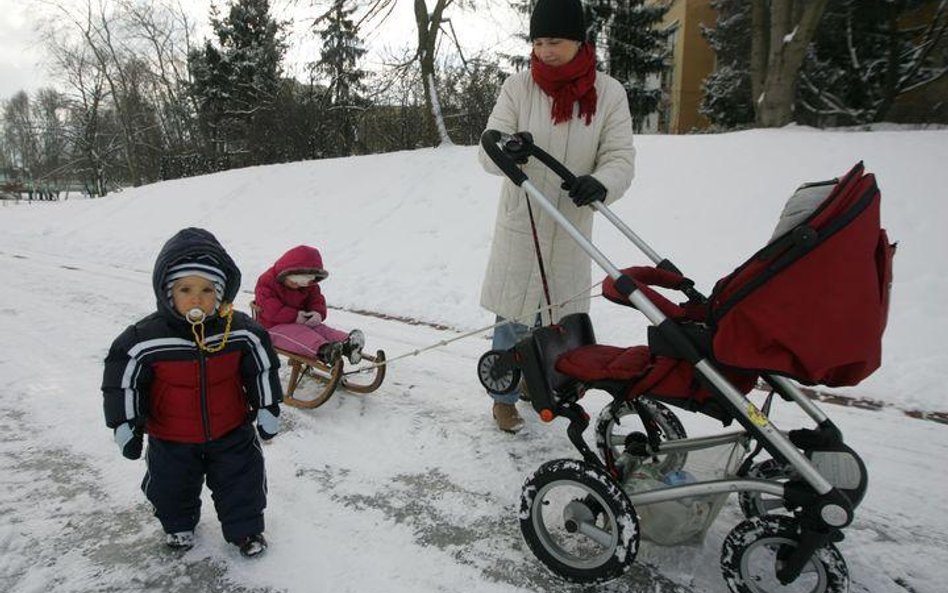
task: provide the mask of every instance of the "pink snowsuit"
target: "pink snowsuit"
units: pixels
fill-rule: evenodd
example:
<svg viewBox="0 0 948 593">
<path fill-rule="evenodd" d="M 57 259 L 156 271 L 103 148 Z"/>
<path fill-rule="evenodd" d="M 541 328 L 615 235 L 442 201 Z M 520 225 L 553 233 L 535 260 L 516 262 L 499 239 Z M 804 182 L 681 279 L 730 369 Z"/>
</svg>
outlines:
<svg viewBox="0 0 948 593">
<path fill-rule="evenodd" d="M 259 277 L 255 289 L 255 303 L 259 307 L 258 320 L 270 333 L 274 347 L 315 358 L 320 347 L 328 342 L 340 342 L 346 340 L 348 334 L 321 323 L 315 326 L 297 323 L 297 316 L 300 311 L 316 311 L 325 322 L 327 315 L 326 302 L 317 283 L 329 275 L 324 269 L 321 255 L 317 249 L 306 245 L 300 245 L 289 250 L 278 259 L 274 265 Z M 292 288 L 285 285 L 283 281 L 290 274 L 315 274 L 317 282 L 304 287 Z"/>
</svg>

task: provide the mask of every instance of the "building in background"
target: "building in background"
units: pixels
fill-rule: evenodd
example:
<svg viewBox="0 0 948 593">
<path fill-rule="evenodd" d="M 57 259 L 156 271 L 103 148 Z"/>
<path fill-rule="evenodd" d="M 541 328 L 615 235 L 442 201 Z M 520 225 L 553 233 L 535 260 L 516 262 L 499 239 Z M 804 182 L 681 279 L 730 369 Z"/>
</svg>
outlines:
<svg viewBox="0 0 948 593">
<path fill-rule="evenodd" d="M 661 26 L 668 32 L 669 66 L 659 81 L 658 76 L 650 83 L 663 89 L 664 98 L 658 113 L 648 118 L 644 132 L 680 134 L 707 128 L 710 122 L 698 112 L 702 97 L 702 82 L 713 71 L 715 59 L 714 53 L 702 35 L 702 26 L 713 27 L 716 21 L 716 13 L 710 4 L 710 0 L 650 0 L 649 4 L 664 4 L 669 7 Z"/>
</svg>

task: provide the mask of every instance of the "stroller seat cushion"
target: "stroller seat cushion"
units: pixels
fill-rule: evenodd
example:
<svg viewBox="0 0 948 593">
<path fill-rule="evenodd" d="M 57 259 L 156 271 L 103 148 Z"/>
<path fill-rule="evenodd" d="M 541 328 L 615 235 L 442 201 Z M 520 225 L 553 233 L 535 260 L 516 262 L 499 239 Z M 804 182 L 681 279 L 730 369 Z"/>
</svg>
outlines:
<svg viewBox="0 0 948 593">
<path fill-rule="evenodd" d="M 647 346 L 642 345 L 625 348 L 606 345 L 594 344 L 573 349 L 564 353 L 556 359 L 556 371 L 584 382 L 611 380 L 629 380 L 641 377 L 649 370 L 652 357 Z"/>
</svg>

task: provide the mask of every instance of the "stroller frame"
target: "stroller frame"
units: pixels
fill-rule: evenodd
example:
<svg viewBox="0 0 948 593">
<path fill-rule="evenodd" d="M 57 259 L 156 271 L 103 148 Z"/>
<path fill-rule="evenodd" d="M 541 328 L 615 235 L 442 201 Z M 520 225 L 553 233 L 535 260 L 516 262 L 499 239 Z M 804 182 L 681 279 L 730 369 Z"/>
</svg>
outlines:
<svg viewBox="0 0 948 593">
<path fill-rule="evenodd" d="M 697 376 L 728 413 L 745 430 L 715 436 L 658 441 L 652 434 L 643 449 L 650 455 L 692 451 L 724 444 L 757 442 L 757 448 L 744 462 L 745 467 L 763 448 L 778 462 L 792 469 L 797 479 L 786 484 L 764 479 L 723 479 L 675 486 L 625 495 L 633 505 L 644 505 L 690 497 L 745 492 L 759 493 L 779 497 L 789 508 L 797 508 L 797 545 L 780 558 L 776 573 L 781 584 L 792 583 L 820 549 L 842 540 L 841 529 L 852 523 L 855 508 L 865 490 L 865 467 L 851 449 L 845 449 L 855 457 L 860 473 L 858 487 L 845 493 L 827 478 L 801 450 L 830 450 L 826 445 L 843 447 L 840 432 L 826 414 L 791 381 L 780 375 L 761 373 L 761 377 L 773 390 L 765 405 L 766 412 L 775 391 L 783 399 L 797 404 L 817 425 L 817 430 L 800 429 L 802 439 L 793 439 L 773 425 L 764 413 L 727 379 L 711 360 L 704 356 L 677 323 L 666 315 L 551 203 L 507 154 L 507 149 L 526 150 L 560 176 L 569 188 L 576 178 L 567 168 L 534 144 L 488 129 L 481 137 L 481 146 L 494 163 L 562 228 L 615 283 L 616 290 L 642 312 L 665 342 L 673 346 L 680 358 L 697 369 Z M 585 442 L 582 434 L 589 424 L 589 417 L 577 402 L 586 387 L 572 385 L 560 402 L 556 393 L 535 393 L 528 368 L 523 369 L 534 407 L 547 422 L 557 415 L 569 419 L 568 436 L 590 467 L 603 469 L 613 479 L 617 478 L 615 468 L 609 468 Z M 608 220 L 661 269 L 681 274 L 675 266 L 652 249 L 601 201 L 589 205 Z M 550 568 L 567 579 L 582 582 L 609 580 L 625 571 L 614 571 L 605 578 L 589 572 L 560 570 L 556 562 L 549 562 L 537 553 L 538 557 Z M 707 301 L 687 278 L 679 289 L 695 304 Z M 613 387 L 594 385 L 613 395 L 613 410 L 626 403 L 624 391 L 618 384 Z M 502 363 L 514 367 L 523 360 L 523 345 L 519 344 Z M 727 581 L 733 591 L 752 590 L 741 584 Z M 528 540 L 535 554 L 538 549 Z"/>
</svg>

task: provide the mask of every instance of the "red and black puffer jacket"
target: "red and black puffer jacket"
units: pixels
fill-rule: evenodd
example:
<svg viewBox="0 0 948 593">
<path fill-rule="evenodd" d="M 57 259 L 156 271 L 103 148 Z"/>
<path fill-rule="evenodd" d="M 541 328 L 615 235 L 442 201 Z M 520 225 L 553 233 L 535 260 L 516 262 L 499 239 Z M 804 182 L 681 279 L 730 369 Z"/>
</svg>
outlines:
<svg viewBox="0 0 948 593">
<path fill-rule="evenodd" d="M 129 421 L 156 438 L 177 442 L 202 443 L 219 438 L 247 421 L 254 410 L 279 404 L 282 400 L 282 390 L 278 374 L 279 362 L 272 348 L 268 333 L 244 313 L 234 310 L 225 346 L 217 352 L 208 352 L 197 345 L 189 323 L 173 309 L 164 289 L 166 269 L 183 257 L 198 253 L 214 255 L 227 277 L 223 300 L 231 303 L 239 288 L 240 276 L 234 263 L 211 234 L 201 229 L 185 229 L 168 241 L 158 258 L 153 277 L 158 305 L 157 311 L 129 327 L 113 342 L 106 360 L 102 386 L 106 423 L 111 429 Z M 226 320 L 215 314 L 205 321 L 205 343 L 212 351 L 219 346 L 225 334 Z"/>
</svg>

